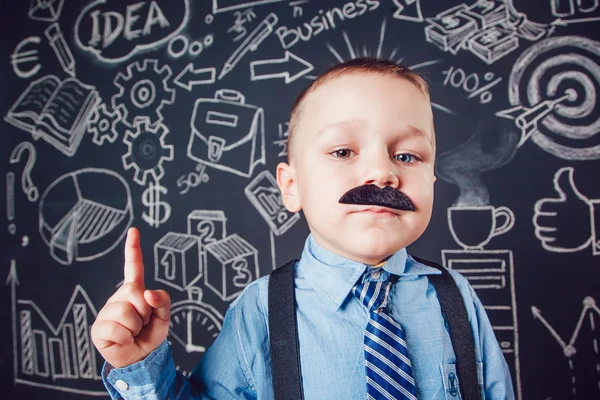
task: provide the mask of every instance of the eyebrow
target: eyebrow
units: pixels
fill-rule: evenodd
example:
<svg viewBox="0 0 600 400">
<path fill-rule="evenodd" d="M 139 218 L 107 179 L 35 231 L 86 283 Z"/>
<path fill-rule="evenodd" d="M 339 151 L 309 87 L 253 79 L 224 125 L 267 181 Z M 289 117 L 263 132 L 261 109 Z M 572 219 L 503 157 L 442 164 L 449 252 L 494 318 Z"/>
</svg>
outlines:
<svg viewBox="0 0 600 400">
<path fill-rule="evenodd" d="M 322 127 L 317 133 L 317 137 L 327 133 L 333 131 L 341 129 L 347 131 L 353 131 L 359 128 L 364 124 L 361 120 L 353 119 L 348 119 L 336 123 L 328 124 Z M 432 147 L 435 147 L 433 137 L 422 130 L 410 124 L 406 124 L 396 131 L 404 137 L 410 137 L 412 136 L 421 137 L 425 139 L 430 143 Z"/>
</svg>

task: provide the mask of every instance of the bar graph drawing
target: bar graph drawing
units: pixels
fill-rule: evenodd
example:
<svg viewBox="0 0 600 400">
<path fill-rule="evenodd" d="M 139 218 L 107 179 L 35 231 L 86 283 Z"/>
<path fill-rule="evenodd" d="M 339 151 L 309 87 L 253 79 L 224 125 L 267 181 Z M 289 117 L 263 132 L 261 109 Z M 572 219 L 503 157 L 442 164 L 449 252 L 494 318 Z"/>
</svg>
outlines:
<svg viewBox="0 0 600 400">
<path fill-rule="evenodd" d="M 99 382 L 101 357 L 97 355 L 90 336 L 90 325 L 96 319 L 97 312 L 86 292 L 80 285 L 76 286 L 58 324 L 54 325 L 35 302 L 31 300 L 17 299 L 15 286 L 19 284 L 16 269 L 16 264 L 13 260 L 6 283 L 11 286 L 11 297 L 13 332 L 14 383 L 67 392 L 96 396 L 107 396 Z M 97 390 L 90 390 L 90 382 L 98 382 L 92 386 Z"/>
</svg>

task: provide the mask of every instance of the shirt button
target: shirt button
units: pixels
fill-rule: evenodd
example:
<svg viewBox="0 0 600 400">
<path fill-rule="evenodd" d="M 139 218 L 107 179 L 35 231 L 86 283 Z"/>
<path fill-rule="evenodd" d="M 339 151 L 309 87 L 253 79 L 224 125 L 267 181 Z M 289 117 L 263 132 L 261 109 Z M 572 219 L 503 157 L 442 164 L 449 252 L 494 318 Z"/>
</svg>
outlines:
<svg viewBox="0 0 600 400">
<path fill-rule="evenodd" d="M 372 279 L 376 280 L 379 279 L 380 275 L 381 275 L 381 271 L 379 270 L 377 271 L 375 271 L 371 273 L 371 275 Z"/>
<path fill-rule="evenodd" d="M 125 381 L 121 380 L 117 380 L 115 383 L 116 388 L 120 390 L 126 390 L 128 389 L 128 385 Z"/>
</svg>

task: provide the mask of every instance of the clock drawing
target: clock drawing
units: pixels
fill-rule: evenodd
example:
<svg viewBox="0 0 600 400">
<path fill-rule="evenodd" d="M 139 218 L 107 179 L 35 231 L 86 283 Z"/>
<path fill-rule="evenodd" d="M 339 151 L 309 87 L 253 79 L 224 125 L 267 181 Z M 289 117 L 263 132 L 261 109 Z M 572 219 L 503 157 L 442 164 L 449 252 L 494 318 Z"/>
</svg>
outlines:
<svg viewBox="0 0 600 400">
<path fill-rule="evenodd" d="M 201 301 L 202 295 L 202 289 L 192 286 L 188 291 L 188 299 L 172 304 L 169 338 L 176 369 L 187 378 L 206 350 L 218 335 L 222 327 L 223 317 L 214 307 Z"/>
</svg>

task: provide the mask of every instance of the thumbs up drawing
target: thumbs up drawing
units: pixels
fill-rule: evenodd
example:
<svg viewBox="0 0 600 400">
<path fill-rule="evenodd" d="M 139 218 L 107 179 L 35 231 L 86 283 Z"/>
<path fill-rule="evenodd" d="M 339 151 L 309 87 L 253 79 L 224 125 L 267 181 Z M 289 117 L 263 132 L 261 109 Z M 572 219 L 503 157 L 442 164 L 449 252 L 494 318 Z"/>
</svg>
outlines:
<svg viewBox="0 0 600 400">
<path fill-rule="evenodd" d="M 535 203 L 533 221 L 536 236 L 541 242 L 544 249 L 553 252 L 567 253 L 579 251 L 589 246 L 593 239 L 593 230 L 592 226 L 593 216 L 593 206 L 592 201 L 580 192 L 575 185 L 573 177 L 574 171 L 572 167 L 563 167 L 556 172 L 553 182 L 557 197 L 540 199 Z"/>
</svg>

